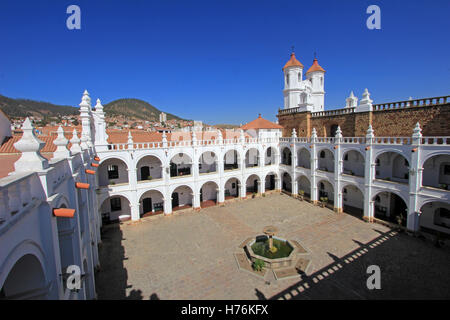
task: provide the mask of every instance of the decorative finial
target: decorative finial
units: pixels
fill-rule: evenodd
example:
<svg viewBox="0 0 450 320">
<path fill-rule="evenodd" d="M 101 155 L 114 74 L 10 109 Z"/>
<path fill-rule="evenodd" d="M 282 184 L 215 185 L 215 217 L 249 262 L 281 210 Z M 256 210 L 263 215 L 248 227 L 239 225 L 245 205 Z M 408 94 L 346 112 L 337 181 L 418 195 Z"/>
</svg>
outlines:
<svg viewBox="0 0 450 320">
<path fill-rule="evenodd" d="M 52 142 L 57 146 L 56 150 L 53 155 L 53 158 L 56 159 L 62 158 L 63 159 L 67 158 L 71 156 L 71 152 L 67 149 L 68 140 L 64 135 L 64 131 L 61 125 L 60 125 L 57 130 L 57 138 Z"/>
<path fill-rule="evenodd" d="M 13 144 L 15 148 L 22 153 L 20 158 L 14 163 L 15 173 L 30 172 L 42 170 L 48 168 L 48 160 L 41 156 L 40 151 L 44 146 L 46 144 L 35 136 L 34 129 L 31 122 L 29 118 L 27 117 L 22 126 L 23 134 L 20 140 Z"/>
<path fill-rule="evenodd" d="M 73 154 L 81 152 L 80 141 L 80 140 L 78 137 L 77 131 L 75 128 L 73 131 L 73 135 L 71 140 L 70 141 L 70 142 L 72 145 L 70 149 L 70 150 Z"/>
<path fill-rule="evenodd" d="M 413 130 L 413 137 L 421 137 L 422 135 L 421 131 L 423 130 L 421 128 L 419 122 L 417 122 L 414 129 Z"/>
<path fill-rule="evenodd" d="M 297 129 L 293 128 L 291 136 L 293 137 L 291 138 L 296 138 L 297 136 L 296 130 Z"/>
<path fill-rule="evenodd" d="M 291 47 L 291 54 L 295 54 L 294 53 L 295 46 L 293 44 Z"/>
<path fill-rule="evenodd" d="M 339 125 L 336 130 L 335 137 L 338 138 L 342 138 L 342 131 Z"/>
</svg>

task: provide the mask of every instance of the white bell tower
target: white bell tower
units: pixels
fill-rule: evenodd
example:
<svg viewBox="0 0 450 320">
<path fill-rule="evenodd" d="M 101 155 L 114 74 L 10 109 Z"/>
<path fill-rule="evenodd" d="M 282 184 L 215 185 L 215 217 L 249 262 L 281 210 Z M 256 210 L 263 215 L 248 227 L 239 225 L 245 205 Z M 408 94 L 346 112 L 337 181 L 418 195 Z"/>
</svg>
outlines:
<svg viewBox="0 0 450 320">
<path fill-rule="evenodd" d="M 293 108 L 298 107 L 300 102 L 300 93 L 302 92 L 301 85 L 303 74 L 303 66 L 296 58 L 294 52 L 292 52 L 289 60 L 283 68 L 284 76 L 284 80 L 285 84 L 283 92 L 284 96 L 284 109 Z"/>
<path fill-rule="evenodd" d="M 308 70 L 306 74 L 307 79 L 311 82 L 311 97 L 313 108 L 312 112 L 324 111 L 324 97 L 325 93 L 324 88 L 324 79 L 325 71 L 318 63 L 317 58 L 314 58 L 313 64 Z"/>
</svg>

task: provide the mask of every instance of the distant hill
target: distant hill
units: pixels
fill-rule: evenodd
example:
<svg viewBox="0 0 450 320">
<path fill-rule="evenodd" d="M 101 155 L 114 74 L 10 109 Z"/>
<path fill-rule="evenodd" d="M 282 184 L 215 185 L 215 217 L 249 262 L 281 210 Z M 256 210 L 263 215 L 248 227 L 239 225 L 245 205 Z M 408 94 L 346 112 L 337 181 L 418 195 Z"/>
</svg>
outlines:
<svg viewBox="0 0 450 320">
<path fill-rule="evenodd" d="M 78 108 L 73 107 L 69 106 L 57 105 L 46 102 L 37 101 L 25 99 L 16 99 L 10 98 L 0 95 L 0 108 L 9 118 L 16 117 L 20 117 L 35 116 L 42 117 L 47 116 L 54 117 L 59 116 L 78 115 Z"/>
<path fill-rule="evenodd" d="M 159 121 L 159 115 L 162 112 L 152 105 L 142 100 L 129 98 L 127 99 L 121 99 L 115 100 L 104 105 L 104 110 L 107 116 L 115 116 L 120 115 L 125 117 L 151 121 Z M 174 115 L 166 112 L 168 121 L 173 119 L 180 120 L 184 120 Z"/>
<path fill-rule="evenodd" d="M 214 127 L 222 129 L 232 129 L 241 127 L 239 125 L 231 124 L 217 124 L 212 126 L 214 126 Z"/>
<path fill-rule="evenodd" d="M 79 113 L 79 108 L 70 106 L 58 105 L 46 102 L 37 101 L 26 99 L 18 99 L 10 98 L 0 95 L 0 109 L 11 118 L 32 116 L 39 117 L 52 117 L 78 115 Z M 159 121 L 160 110 L 145 101 L 137 99 L 117 99 L 105 105 L 104 108 L 106 115 L 111 117 L 118 116 L 122 116 L 131 120 L 132 118 L 151 121 Z M 174 115 L 167 113 L 167 120 L 175 119 L 178 120 L 184 120 Z"/>
</svg>

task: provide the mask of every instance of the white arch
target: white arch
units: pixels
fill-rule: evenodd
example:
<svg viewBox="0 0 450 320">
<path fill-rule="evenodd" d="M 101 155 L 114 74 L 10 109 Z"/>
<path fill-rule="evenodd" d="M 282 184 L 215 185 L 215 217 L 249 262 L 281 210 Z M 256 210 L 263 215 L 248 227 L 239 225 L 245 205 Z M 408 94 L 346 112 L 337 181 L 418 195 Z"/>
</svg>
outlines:
<svg viewBox="0 0 450 320">
<path fill-rule="evenodd" d="M 100 160 L 99 165 L 101 165 L 106 161 L 112 159 L 116 159 L 121 161 L 124 162 L 128 169 L 128 159 L 127 159 L 119 154 L 110 154 L 112 155 L 107 155 L 101 158 L 101 162 Z"/>
<path fill-rule="evenodd" d="M 148 157 L 152 156 L 156 158 L 160 161 L 161 165 L 164 165 L 165 163 L 165 158 L 164 161 L 157 155 L 154 153 L 141 153 L 143 154 L 138 155 L 135 160 L 136 166 L 137 167 L 139 163 L 139 161 L 146 157 Z"/>
<path fill-rule="evenodd" d="M 381 193 L 384 192 L 388 193 L 392 193 L 398 196 L 403 200 L 405 204 L 407 209 L 409 209 L 408 203 L 408 199 L 407 199 L 398 191 L 394 189 L 385 190 L 381 189 L 376 190 L 376 189 L 373 190 L 375 191 L 373 195 L 372 194 L 372 199 L 369 200 L 374 201 L 375 197 Z"/>
<path fill-rule="evenodd" d="M 185 186 L 189 188 L 193 194 L 194 192 L 194 188 L 192 184 L 193 183 L 182 183 L 172 186 L 171 187 L 169 191 L 169 196 L 171 197 L 173 193 L 177 188 Z"/>
<path fill-rule="evenodd" d="M 342 159 L 344 159 L 345 154 L 350 153 L 348 152 L 354 151 L 358 153 L 362 156 L 362 157 L 365 162 L 365 155 L 362 151 L 361 149 L 355 148 L 345 148 L 344 150 L 344 148 L 340 151 L 342 151 Z"/>
<path fill-rule="evenodd" d="M 353 186 L 356 187 L 362 194 L 364 198 L 364 191 L 359 185 L 352 182 L 346 181 L 342 181 L 341 191 L 340 189 L 341 193 L 343 189 L 349 186 Z"/>
<path fill-rule="evenodd" d="M 110 198 L 123 196 L 131 205 L 131 202 L 129 197 L 126 193 L 126 190 L 125 192 L 109 193 L 102 195 L 97 199 L 99 199 L 98 203 L 100 204 L 98 208 L 100 209 L 104 202 Z"/>
<path fill-rule="evenodd" d="M 44 275 L 45 283 L 49 282 L 48 281 L 47 274 L 45 266 L 45 253 L 38 243 L 31 239 L 27 239 L 22 241 L 13 248 L 6 257 L 0 267 L 0 288 L 2 288 L 6 279 L 17 262 L 23 257 L 28 254 L 36 257 L 40 264 Z"/>
<path fill-rule="evenodd" d="M 208 183 L 214 183 L 216 186 L 218 190 L 219 188 L 219 183 L 216 182 L 212 180 L 208 180 L 204 182 L 199 186 L 199 187 L 197 191 L 200 192 L 203 186 Z"/>
<path fill-rule="evenodd" d="M 325 146 L 323 147 L 321 147 L 316 150 L 316 155 L 319 160 L 320 156 L 320 153 L 323 151 L 329 151 L 332 155 L 334 160 L 335 158 L 335 154 L 334 149 L 331 149 Z"/>
<path fill-rule="evenodd" d="M 385 148 L 387 149 L 374 150 L 373 158 L 376 160 L 380 156 L 385 153 L 391 152 L 402 156 L 407 160 L 410 165 L 411 163 L 411 157 L 410 155 L 406 155 L 399 150 L 397 149 L 389 148 Z"/>
<path fill-rule="evenodd" d="M 276 178 L 279 178 L 279 175 L 274 171 L 270 171 L 264 175 L 264 177 L 263 181 L 265 181 L 267 177 L 268 176 L 273 174 L 273 176 L 274 174 Z"/>
<path fill-rule="evenodd" d="M 164 196 L 164 192 L 161 190 L 157 188 L 152 188 L 150 189 L 140 190 L 137 197 L 139 202 L 141 201 L 143 196 L 148 192 L 155 191 L 161 194 L 163 199 L 165 198 Z"/>
<path fill-rule="evenodd" d="M 432 152 L 426 153 L 426 156 L 421 159 L 419 163 L 419 168 L 423 168 L 424 164 L 430 159 L 433 157 L 442 155 L 446 155 L 450 156 L 450 151 L 446 151 L 441 149 L 441 150 L 434 151 Z M 423 153 L 425 153 L 424 151 Z"/>
</svg>

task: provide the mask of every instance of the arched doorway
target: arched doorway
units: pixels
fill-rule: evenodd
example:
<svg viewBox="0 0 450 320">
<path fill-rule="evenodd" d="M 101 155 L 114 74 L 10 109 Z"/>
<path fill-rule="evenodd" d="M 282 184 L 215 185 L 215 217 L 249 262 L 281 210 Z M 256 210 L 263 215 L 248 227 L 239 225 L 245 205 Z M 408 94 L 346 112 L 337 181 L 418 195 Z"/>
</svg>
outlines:
<svg viewBox="0 0 450 320">
<path fill-rule="evenodd" d="M 402 226 L 406 226 L 407 214 L 407 205 L 403 199 L 395 193 L 385 191 L 379 193 L 373 197 L 374 205 L 374 217 L 378 219 L 397 224 L 400 220 Z"/>
<path fill-rule="evenodd" d="M 303 194 L 303 196 L 309 199 L 311 198 L 311 184 L 308 178 L 304 175 L 303 175 L 297 178 L 298 192 L 300 194 L 304 193 Z"/>
<path fill-rule="evenodd" d="M 334 153 L 327 149 L 323 149 L 319 151 L 318 152 L 318 170 L 329 172 L 334 172 Z"/>
<path fill-rule="evenodd" d="M 39 300 L 47 298 L 48 289 L 46 287 L 44 271 L 39 260 L 33 254 L 26 254 L 17 261 L 9 273 L 0 292 L 0 299 L 21 300 Z"/>
<path fill-rule="evenodd" d="M 292 180 L 290 174 L 286 172 L 284 172 L 282 176 L 282 190 L 291 193 L 292 191 Z"/>
<path fill-rule="evenodd" d="M 192 207 L 193 199 L 193 192 L 191 188 L 187 186 L 179 186 L 173 191 L 171 196 L 172 200 L 172 211 L 175 211 L 190 208 Z"/>
<path fill-rule="evenodd" d="M 265 155 L 265 165 L 271 165 L 276 164 L 276 149 L 272 147 L 268 147 L 266 150 Z"/>
<path fill-rule="evenodd" d="M 137 181 L 148 181 L 156 179 L 162 179 L 162 163 L 158 157 L 149 155 L 140 159 L 137 164 Z"/>
<path fill-rule="evenodd" d="M 275 173 L 271 172 L 267 174 L 265 178 L 265 190 L 268 191 L 275 190 L 276 188 L 276 177 L 277 177 Z"/>
<path fill-rule="evenodd" d="M 259 192 L 259 184 L 260 180 L 258 176 L 254 174 L 250 176 L 249 176 L 246 181 L 246 195 L 248 195 L 255 194 Z"/>
<path fill-rule="evenodd" d="M 287 147 L 285 147 L 282 151 L 282 155 L 281 164 L 290 166 L 292 163 L 292 155 L 291 150 Z"/>
<path fill-rule="evenodd" d="M 129 182 L 128 177 L 128 168 L 126 163 L 120 159 L 116 158 L 110 158 L 101 163 L 98 169 L 98 179 L 100 187 L 119 184 L 124 184 Z"/>
<path fill-rule="evenodd" d="M 224 170 L 235 170 L 239 168 L 239 155 L 237 151 L 233 149 L 226 152 L 224 156 Z"/>
<path fill-rule="evenodd" d="M 131 219 L 131 211 L 130 204 L 127 198 L 119 195 L 117 196 L 112 196 L 106 199 L 101 205 L 100 210 L 102 217 L 102 221 L 106 224 Z"/>
<path fill-rule="evenodd" d="M 170 165 L 170 177 L 184 176 L 188 176 L 192 174 L 192 160 L 187 154 L 183 153 L 179 153 L 175 155 L 171 158 Z"/>
<path fill-rule="evenodd" d="M 321 202 L 325 202 L 328 207 L 332 207 L 334 203 L 334 189 L 332 184 L 326 180 L 322 180 L 318 182 L 318 200 Z"/>
<path fill-rule="evenodd" d="M 377 157 L 375 161 L 376 167 L 375 178 L 377 179 L 389 181 L 394 181 L 402 183 L 408 183 L 409 175 L 409 163 L 407 159 L 399 153 L 393 152 L 384 152 Z"/>
<path fill-rule="evenodd" d="M 218 194 L 218 190 L 219 190 L 218 186 L 215 182 L 211 181 L 204 183 L 200 189 L 200 206 L 203 208 L 213 206 L 217 204 Z"/>
<path fill-rule="evenodd" d="M 215 153 L 213 152 L 208 151 L 202 153 L 199 159 L 199 173 L 202 174 L 213 173 L 217 172 L 217 157 Z"/>
<path fill-rule="evenodd" d="M 436 155 L 426 160 L 423 166 L 422 177 L 422 185 L 426 187 L 432 187 L 441 189 L 446 190 L 450 190 L 450 155 Z"/>
<path fill-rule="evenodd" d="M 437 232 L 441 232 L 446 234 L 450 234 L 450 204 L 445 202 L 434 201 L 436 202 L 430 202 L 423 205 L 420 210 L 419 224 L 420 230 L 429 233 L 433 234 Z"/>
<path fill-rule="evenodd" d="M 140 216 L 145 217 L 153 215 L 160 214 L 164 212 L 164 204 L 163 195 L 160 191 L 156 190 L 148 190 L 141 196 L 140 201 Z"/>
<path fill-rule="evenodd" d="M 353 185 L 349 184 L 342 188 L 342 197 L 343 211 L 357 217 L 362 218 L 364 214 L 364 195 L 359 188 Z"/>
<path fill-rule="evenodd" d="M 343 156 L 343 174 L 345 174 L 357 176 L 362 177 L 364 176 L 365 164 L 364 156 L 359 152 L 354 150 L 350 150 L 350 151 L 344 153 Z"/>
<path fill-rule="evenodd" d="M 259 166 L 259 153 L 258 149 L 254 148 L 250 148 L 246 153 L 245 158 L 245 167 L 247 168 Z"/>
<path fill-rule="evenodd" d="M 298 167 L 302 167 L 308 169 L 310 169 L 311 162 L 310 157 L 310 152 L 305 148 L 301 148 L 297 153 L 297 165 Z"/>
<path fill-rule="evenodd" d="M 236 178 L 231 178 L 227 180 L 225 184 L 225 200 L 227 200 L 240 197 L 239 196 L 240 188 L 240 181 Z"/>
</svg>

